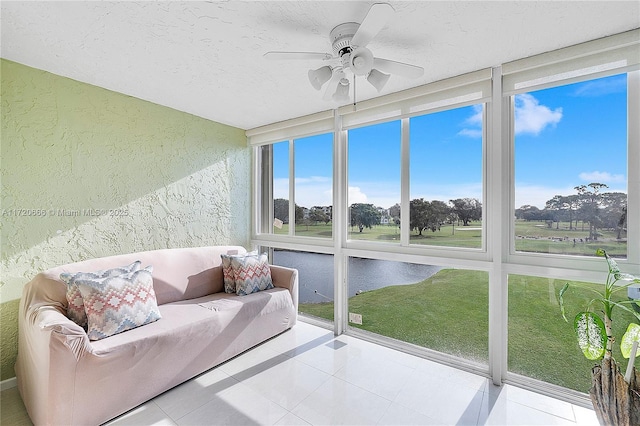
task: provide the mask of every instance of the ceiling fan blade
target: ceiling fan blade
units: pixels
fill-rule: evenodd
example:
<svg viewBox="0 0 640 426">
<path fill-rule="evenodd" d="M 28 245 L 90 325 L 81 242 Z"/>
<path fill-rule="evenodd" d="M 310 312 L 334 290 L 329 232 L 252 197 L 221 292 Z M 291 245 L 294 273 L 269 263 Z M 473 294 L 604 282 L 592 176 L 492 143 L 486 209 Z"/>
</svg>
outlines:
<svg viewBox="0 0 640 426">
<path fill-rule="evenodd" d="M 264 58 L 271 60 L 327 60 L 334 59 L 332 55 L 328 53 L 310 52 L 285 52 L 271 51 L 264 54 Z"/>
<path fill-rule="evenodd" d="M 385 25 L 388 20 L 394 12 L 393 8 L 390 4 L 384 3 L 377 3 L 372 5 L 363 21 L 354 35 L 351 41 L 351 46 L 365 47 L 378 33 Z"/>
<path fill-rule="evenodd" d="M 329 81 L 323 97 L 324 101 L 329 101 L 333 99 L 333 96 L 341 79 L 346 76 L 342 70 L 334 70 L 332 77 Z"/>
<path fill-rule="evenodd" d="M 374 58 L 373 64 L 373 68 L 384 72 L 409 78 L 417 78 L 421 77 L 424 73 L 424 69 L 421 67 L 413 65 L 380 58 Z"/>
</svg>

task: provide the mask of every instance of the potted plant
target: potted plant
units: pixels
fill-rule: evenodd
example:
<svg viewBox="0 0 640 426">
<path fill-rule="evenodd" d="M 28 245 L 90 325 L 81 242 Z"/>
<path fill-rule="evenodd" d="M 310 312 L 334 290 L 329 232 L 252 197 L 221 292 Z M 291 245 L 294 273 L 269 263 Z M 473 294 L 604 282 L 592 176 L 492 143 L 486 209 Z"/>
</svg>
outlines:
<svg viewBox="0 0 640 426">
<path fill-rule="evenodd" d="M 630 358 L 626 374 L 623 376 L 612 356 L 612 350 L 615 339 L 612 330 L 613 312 L 615 308 L 631 313 L 640 323 L 640 314 L 634 308 L 635 300 L 615 301 L 612 296 L 621 291 L 626 291 L 630 285 L 640 283 L 640 277 L 620 272 L 616 261 L 600 248 L 595 254 L 605 257 L 608 265 L 608 273 L 603 292 L 576 283 L 572 285 L 592 291 L 594 295 L 583 311 L 578 313 L 574 320 L 574 327 L 579 345 L 585 356 L 591 360 L 603 360 L 592 368 L 592 386 L 589 393 L 599 422 L 604 425 L 640 425 L 640 375 L 633 366 L 640 337 L 640 325 L 631 322 L 621 340 L 621 351 L 624 357 Z M 559 302 L 562 315 L 567 323 L 563 296 L 570 286 L 567 282 L 559 292 Z"/>
</svg>

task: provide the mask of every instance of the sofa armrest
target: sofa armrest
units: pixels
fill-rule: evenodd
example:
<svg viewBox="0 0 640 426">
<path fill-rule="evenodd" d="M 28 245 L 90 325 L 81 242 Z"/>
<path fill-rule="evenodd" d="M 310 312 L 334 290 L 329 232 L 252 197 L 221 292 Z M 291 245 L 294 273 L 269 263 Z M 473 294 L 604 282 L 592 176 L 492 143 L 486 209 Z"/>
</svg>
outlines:
<svg viewBox="0 0 640 426">
<path fill-rule="evenodd" d="M 275 287 L 285 288 L 290 291 L 296 312 L 298 309 L 298 270 L 281 266 L 274 265 L 270 265 L 272 280 Z"/>
<path fill-rule="evenodd" d="M 26 338 L 21 341 L 27 344 L 34 344 L 38 346 L 42 344 L 50 345 L 49 340 L 56 340 L 70 350 L 74 359 L 78 360 L 86 350 L 91 350 L 91 345 L 85 330 L 66 316 L 67 303 L 66 298 L 66 285 L 45 273 L 40 273 L 30 282 L 24 286 L 19 313 L 19 334 Z M 43 340 L 48 342 L 37 342 Z"/>
<path fill-rule="evenodd" d="M 18 354 L 15 370 L 20 392 L 30 417 L 35 424 L 52 424 L 52 418 L 63 419 L 71 425 L 73 401 L 75 393 L 74 385 L 77 366 L 85 354 L 93 352 L 93 348 L 84 329 L 66 317 L 64 304 L 58 301 L 35 297 L 36 292 L 27 284 L 21 302 L 18 320 L 19 331 Z"/>
<path fill-rule="evenodd" d="M 43 340 L 48 340 L 50 345 L 53 339 L 65 346 L 68 350 L 70 355 L 77 361 L 87 352 L 92 352 L 92 348 L 86 331 L 61 312 L 59 307 L 49 305 L 27 306 L 25 316 L 20 319 L 24 322 L 21 326 L 21 332 L 28 336 L 29 341 L 33 342 L 36 339 Z"/>
</svg>

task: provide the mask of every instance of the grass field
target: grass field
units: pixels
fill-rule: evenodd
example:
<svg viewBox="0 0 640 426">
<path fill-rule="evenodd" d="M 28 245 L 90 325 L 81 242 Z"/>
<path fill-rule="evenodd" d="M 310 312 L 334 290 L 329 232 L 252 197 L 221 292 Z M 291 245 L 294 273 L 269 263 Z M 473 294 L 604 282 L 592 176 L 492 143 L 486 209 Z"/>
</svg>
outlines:
<svg viewBox="0 0 640 426">
<path fill-rule="evenodd" d="M 363 324 L 353 326 L 375 333 L 435 350 L 486 364 L 488 360 L 488 278 L 485 272 L 450 270 L 441 271 L 427 280 L 411 285 L 384 287 L 349 298 L 349 311 L 363 315 Z M 509 276 L 508 363 L 509 371 L 584 392 L 590 388 L 590 370 L 594 363 L 585 359 L 577 345 L 572 325 L 562 320 L 556 295 L 565 282 L 534 277 Z M 586 242 L 589 224 L 578 223 L 577 228 L 569 230 L 567 222 L 549 227 L 543 222 L 529 222 L 516 220 L 514 232 L 516 251 L 593 256 L 597 248 L 604 248 L 611 256 L 626 257 L 626 240 L 616 240 L 617 235 L 611 231 L 602 231 L 598 241 Z M 421 237 L 412 232 L 410 239 L 412 244 L 473 248 L 482 248 L 482 223 L 476 222 L 466 227 L 446 225 L 436 232 L 424 231 Z M 400 242 L 399 227 L 379 225 L 361 232 L 350 228 L 349 238 L 355 240 Z M 333 321 L 333 303 L 300 304 L 300 312 Z M 296 235 L 331 238 L 332 233 L 330 225 L 297 225 Z M 566 295 L 567 303 L 574 308 L 568 312 L 571 320 L 587 300 L 587 293 L 574 288 Z M 618 311 L 614 324 L 619 338 L 633 316 Z M 626 366 L 617 347 L 614 356 Z M 286 224 L 278 233 L 288 233 Z"/>
<path fill-rule="evenodd" d="M 488 360 L 488 276 L 483 272 L 445 269 L 428 279 L 416 284 L 401 286 L 391 286 L 363 293 L 349 298 L 349 311 L 363 315 L 363 325 L 350 325 L 378 334 L 486 364 Z M 595 363 L 584 358 L 576 343 L 573 326 L 562 319 L 557 300 L 557 293 L 566 281 L 510 275 L 508 292 L 509 303 L 508 335 L 509 371 L 587 393 L 590 386 L 590 369 Z M 564 295 L 568 308 L 567 315 L 571 320 L 589 298 L 585 291 L 572 288 Z M 333 320 L 333 303 L 301 304 L 300 312 L 326 319 Z M 616 310 L 614 320 L 615 335 L 620 338 L 633 316 Z M 617 346 L 613 354 L 622 365 L 627 366 Z M 592 285 L 599 290 L 599 285 Z"/>
<path fill-rule="evenodd" d="M 515 246 L 517 251 L 555 254 L 576 255 L 586 255 L 591 256 L 599 248 L 605 249 L 611 255 L 617 257 L 626 256 L 626 240 L 616 240 L 617 234 L 613 231 L 598 231 L 603 234 L 598 241 L 586 243 L 585 239 L 588 235 L 588 224 L 578 223 L 577 229 L 568 230 L 568 223 L 561 223 L 558 230 L 555 224 L 550 228 L 542 221 L 529 221 L 515 220 Z M 473 222 L 468 227 L 448 224 L 442 226 L 438 232 L 424 231 L 422 237 L 411 231 L 410 238 L 411 244 L 415 244 L 467 248 L 482 248 L 482 222 Z M 357 228 L 349 228 L 349 239 L 400 243 L 400 231 L 397 226 L 379 225 L 369 229 L 364 229 L 362 233 L 358 232 Z M 296 225 L 295 235 L 302 236 L 332 238 L 331 224 L 320 224 L 318 225 Z M 282 229 L 277 229 L 276 234 L 288 234 L 288 225 L 285 224 Z"/>
</svg>

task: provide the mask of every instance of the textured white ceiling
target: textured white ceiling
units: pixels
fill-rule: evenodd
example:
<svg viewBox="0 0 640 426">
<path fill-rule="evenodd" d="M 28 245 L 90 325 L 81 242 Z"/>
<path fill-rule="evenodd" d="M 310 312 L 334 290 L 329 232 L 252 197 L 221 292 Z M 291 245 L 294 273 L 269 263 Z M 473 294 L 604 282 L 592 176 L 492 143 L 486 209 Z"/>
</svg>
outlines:
<svg viewBox="0 0 640 426">
<path fill-rule="evenodd" d="M 1 1 L 1 53 L 3 58 L 170 107 L 219 122 L 246 129 L 338 107 L 338 103 L 322 101 L 322 92 L 316 92 L 308 82 L 307 71 L 323 64 L 313 61 L 268 62 L 262 56 L 266 51 L 279 50 L 332 52 L 328 35 L 336 24 L 350 21 L 361 22 L 373 2 L 349 1 L 99 2 Z M 393 75 L 381 94 L 394 92 L 581 42 L 640 27 L 640 1 L 388 1 L 396 10 L 387 25 L 369 45 L 375 56 L 425 67 L 425 76 L 414 81 Z M 377 92 L 365 81 L 358 81 L 357 101 L 377 96 Z"/>
</svg>

